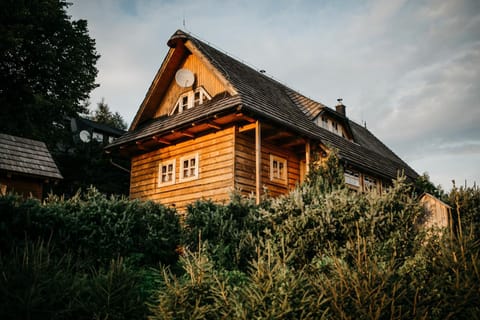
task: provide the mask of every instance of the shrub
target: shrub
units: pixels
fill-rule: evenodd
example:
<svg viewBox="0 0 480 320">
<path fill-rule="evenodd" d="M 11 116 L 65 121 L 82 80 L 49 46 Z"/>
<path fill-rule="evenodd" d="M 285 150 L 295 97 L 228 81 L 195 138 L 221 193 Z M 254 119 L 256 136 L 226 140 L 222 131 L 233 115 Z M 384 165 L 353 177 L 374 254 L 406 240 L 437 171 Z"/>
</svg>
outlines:
<svg viewBox="0 0 480 320">
<path fill-rule="evenodd" d="M 92 268 L 88 271 L 79 268 L 73 256 L 67 252 L 61 256 L 54 254 L 55 248 L 48 244 L 27 242 L 23 248 L 14 247 L 8 254 L 4 252 L 0 258 L 0 268 L 2 272 L 0 279 L 0 318 L 7 319 L 145 319 L 148 309 L 144 302 L 150 293 L 145 294 L 141 287 L 142 273 L 126 266 L 122 259 L 113 260 L 108 267 L 96 269 Z"/>
<path fill-rule="evenodd" d="M 288 253 L 294 254 L 293 264 L 300 268 L 311 262 L 314 257 L 319 256 L 332 249 L 341 257 L 345 258 L 347 252 L 351 251 L 351 240 L 360 236 L 368 239 L 375 244 L 376 250 L 383 250 L 384 258 L 388 261 L 393 255 L 400 264 L 403 258 L 410 255 L 413 249 L 411 245 L 416 235 L 415 222 L 422 213 L 422 209 L 409 195 L 409 188 L 403 179 L 399 179 L 387 192 L 380 194 L 374 192 L 363 194 L 354 193 L 344 188 L 337 189 L 311 197 L 311 187 L 307 185 L 300 186 L 288 195 L 273 200 L 270 209 L 264 213 L 270 227 L 266 232 L 278 243 L 281 239 Z"/>
<path fill-rule="evenodd" d="M 188 206 L 185 221 L 185 226 L 183 234 L 184 243 L 189 250 L 196 251 L 202 243 L 205 249 L 205 253 L 211 257 L 212 261 L 217 268 L 229 270 L 246 270 L 248 263 L 255 255 L 255 244 L 264 227 L 263 219 L 252 199 L 241 197 L 240 195 L 234 194 L 230 203 L 226 205 L 222 204 L 216 204 L 209 200 L 198 201 L 193 204 Z"/>
<path fill-rule="evenodd" d="M 45 241 L 50 241 L 61 253 L 70 252 L 83 259 L 88 264 L 108 266 L 111 260 L 120 257 L 129 258 L 129 262 L 139 265 L 174 264 L 177 260 L 176 248 L 179 244 L 181 230 L 177 214 L 174 210 L 152 202 L 131 201 L 124 198 L 112 197 L 108 198 L 94 189 L 90 189 L 84 195 L 78 194 L 68 200 L 52 196 L 43 204 L 35 200 L 22 200 L 15 196 L 9 195 L 0 197 L 0 228 L 6 232 L 1 235 L 1 250 L 7 249 L 16 243 L 23 242 L 26 236 L 33 240 L 39 239 Z"/>
</svg>

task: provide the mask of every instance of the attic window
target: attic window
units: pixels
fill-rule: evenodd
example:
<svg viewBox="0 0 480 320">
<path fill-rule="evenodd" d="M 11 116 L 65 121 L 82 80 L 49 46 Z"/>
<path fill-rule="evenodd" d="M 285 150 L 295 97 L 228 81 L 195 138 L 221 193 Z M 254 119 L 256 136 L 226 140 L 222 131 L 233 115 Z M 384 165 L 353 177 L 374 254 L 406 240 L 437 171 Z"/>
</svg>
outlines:
<svg viewBox="0 0 480 320">
<path fill-rule="evenodd" d="M 332 132 L 335 132 L 333 133 L 339 134 L 338 128 L 338 124 L 336 122 L 332 121 Z"/>
<path fill-rule="evenodd" d="M 322 116 L 321 119 L 321 126 L 326 129 L 328 129 L 328 120 L 327 118 Z"/>
<path fill-rule="evenodd" d="M 172 115 L 177 113 L 181 113 L 186 110 L 202 104 L 212 98 L 210 96 L 203 87 L 199 87 L 194 90 L 189 91 L 181 95 L 178 99 L 173 109 L 169 114 Z"/>
</svg>

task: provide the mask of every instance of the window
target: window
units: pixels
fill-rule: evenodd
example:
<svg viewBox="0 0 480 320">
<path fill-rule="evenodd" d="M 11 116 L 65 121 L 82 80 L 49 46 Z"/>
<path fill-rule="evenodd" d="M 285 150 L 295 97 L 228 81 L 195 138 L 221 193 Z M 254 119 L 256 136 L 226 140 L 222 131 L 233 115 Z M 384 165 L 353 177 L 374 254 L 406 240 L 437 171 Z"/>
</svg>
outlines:
<svg viewBox="0 0 480 320">
<path fill-rule="evenodd" d="M 328 129 L 328 119 L 325 117 L 321 117 L 322 125 L 323 128 Z"/>
<path fill-rule="evenodd" d="M 94 132 L 93 132 L 92 136 L 93 140 L 96 140 L 98 142 L 103 142 L 103 135 L 102 133 Z"/>
<path fill-rule="evenodd" d="M 377 184 L 377 182 L 375 178 L 371 177 L 365 175 L 364 178 L 364 183 L 365 191 L 370 190 L 376 190 Z"/>
<path fill-rule="evenodd" d="M 359 173 L 351 170 L 345 170 L 344 173 L 345 183 L 352 186 L 359 187 L 360 185 Z"/>
<path fill-rule="evenodd" d="M 186 110 L 202 104 L 207 101 L 211 99 L 207 92 L 201 87 L 199 87 L 194 90 L 192 90 L 181 95 L 177 101 L 173 109 L 169 114 L 172 115 L 177 113 L 181 113 Z"/>
<path fill-rule="evenodd" d="M 283 158 L 272 155 L 270 155 L 270 180 L 274 182 L 282 183 L 283 184 L 287 184 L 287 160 Z"/>
<path fill-rule="evenodd" d="M 338 125 L 337 123 L 332 121 L 332 129 L 331 131 L 337 134 L 339 134 L 338 129 Z"/>
<path fill-rule="evenodd" d="M 196 179 L 198 178 L 198 170 L 199 164 L 198 157 L 199 159 L 198 153 L 190 156 L 180 158 L 180 180 L 182 181 L 186 181 Z"/>
<path fill-rule="evenodd" d="M 175 159 L 171 160 L 160 163 L 159 168 L 159 177 L 158 186 L 162 186 L 174 184 L 175 182 Z"/>
</svg>

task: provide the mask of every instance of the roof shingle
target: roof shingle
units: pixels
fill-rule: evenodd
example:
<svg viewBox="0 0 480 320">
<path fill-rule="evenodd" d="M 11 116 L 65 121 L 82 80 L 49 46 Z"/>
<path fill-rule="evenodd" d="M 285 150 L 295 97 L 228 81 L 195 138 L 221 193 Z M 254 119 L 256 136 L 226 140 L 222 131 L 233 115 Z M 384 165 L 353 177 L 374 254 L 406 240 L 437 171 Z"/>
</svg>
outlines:
<svg viewBox="0 0 480 320">
<path fill-rule="evenodd" d="M 5 134 L 0 134 L 0 170 L 27 175 L 45 178 L 63 179 L 52 157 L 45 144 L 45 143 L 38 141 Z"/>
</svg>

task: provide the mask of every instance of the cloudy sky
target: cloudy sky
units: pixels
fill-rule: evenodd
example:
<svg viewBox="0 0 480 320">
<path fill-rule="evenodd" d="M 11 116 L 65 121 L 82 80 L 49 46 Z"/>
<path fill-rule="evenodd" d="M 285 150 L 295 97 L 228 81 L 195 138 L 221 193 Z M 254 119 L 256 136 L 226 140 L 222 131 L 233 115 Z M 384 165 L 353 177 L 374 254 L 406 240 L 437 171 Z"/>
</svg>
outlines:
<svg viewBox="0 0 480 320">
<path fill-rule="evenodd" d="M 159 0 L 73 0 L 69 12 L 73 19 L 87 19 L 90 35 L 96 40 L 97 50 L 101 57 L 97 66 L 99 70 L 97 83 L 101 86 L 91 93 L 91 102 L 93 106 L 103 98 L 113 111 L 118 111 L 127 121 L 131 122 L 168 50 L 166 42 L 177 29 L 182 29 L 258 69 L 264 69 L 271 76 L 303 94 L 332 107 L 336 104 L 336 99 L 342 97 L 347 108 L 347 117 L 359 123 L 366 123 L 370 130 L 420 174 L 427 172 L 434 183 L 448 190 L 452 187 L 451 179 L 455 179 L 457 185 L 480 183 L 480 0 L 396 0 L 336 1 L 266 0 L 244 1 L 214 0 L 191 1 Z"/>
</svg>

